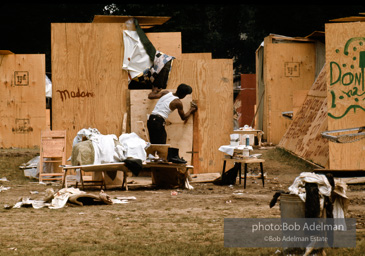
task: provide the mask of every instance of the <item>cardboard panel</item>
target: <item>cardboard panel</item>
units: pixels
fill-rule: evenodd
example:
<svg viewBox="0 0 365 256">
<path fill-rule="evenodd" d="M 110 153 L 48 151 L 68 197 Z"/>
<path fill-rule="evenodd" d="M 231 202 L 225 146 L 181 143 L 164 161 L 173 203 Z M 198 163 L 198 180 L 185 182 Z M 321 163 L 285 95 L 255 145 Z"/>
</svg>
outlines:
<svg viewBox="0 0 365 256">
<path fill-rule="evenodd" d="M 0 146 L 5 148 L 14 147 L 24 148 L 39 147 L 40 143 L 40 131 L 47 128 L 46 123 L 46 108 L 45 85 L 45 54 L 10 54 L 8 55 L 0 55 L 0 117 L 1 121 L 0 126 Z"/>
</svg>

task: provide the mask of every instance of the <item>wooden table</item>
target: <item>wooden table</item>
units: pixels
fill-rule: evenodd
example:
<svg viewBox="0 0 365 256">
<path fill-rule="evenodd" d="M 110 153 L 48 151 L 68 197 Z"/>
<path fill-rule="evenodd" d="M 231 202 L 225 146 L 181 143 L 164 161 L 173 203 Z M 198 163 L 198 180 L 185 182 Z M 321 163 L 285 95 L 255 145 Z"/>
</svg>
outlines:
<svg viewBox="0 0 365 256">
<path fill-rule="evenodd" d="M 262 140 L 263 131 L 259 130 L 234 130 L 233 133 L 238 134 L 254 134 L 258 139 L 258 144 L 261 148 Z"/>
<path fill-rule="evenodd" d="M 247 165 L 250 164 L 255 163 L 259 163 L 260 165 L 261 174 L 263 187 L 264 187 L 264 179 L 263 164 L 265 161 L 264 159 L 252 158 L 244 158 L 240 159 L 230 158 L 223 158 L 224 163 L 223 161 L 222 180 L 222 181 L 224 185 L 223 179 L 226 166 L 226 162 L 232 162 L 236 165 L 238 165 L 239 175 L 239 184 L 241 184 L 241 174 L 242 162 L 245 166 L 244 175 L 244 188 L 246 188 L 247 172 Z"/>
</svg>

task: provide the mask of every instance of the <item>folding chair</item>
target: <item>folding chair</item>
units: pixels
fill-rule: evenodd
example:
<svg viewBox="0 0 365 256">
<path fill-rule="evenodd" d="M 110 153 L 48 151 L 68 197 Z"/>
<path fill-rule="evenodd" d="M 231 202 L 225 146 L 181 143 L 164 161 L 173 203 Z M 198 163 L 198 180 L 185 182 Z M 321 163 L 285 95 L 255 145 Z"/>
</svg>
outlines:
<svg viewBox="0 0 365 256">
<path fill-rule="evenodd" d="M 55 180 L 63 180 L 63 172 L 44 172 L 44 163 L 53 163 L 51 164 L 58 163 L 65 165 L 66 163 L 66 130 L 48 130 L 44 131 L 41 131 L 40 156 L 39 181 L 48 180 L 54 181 Z"/>
</svg>

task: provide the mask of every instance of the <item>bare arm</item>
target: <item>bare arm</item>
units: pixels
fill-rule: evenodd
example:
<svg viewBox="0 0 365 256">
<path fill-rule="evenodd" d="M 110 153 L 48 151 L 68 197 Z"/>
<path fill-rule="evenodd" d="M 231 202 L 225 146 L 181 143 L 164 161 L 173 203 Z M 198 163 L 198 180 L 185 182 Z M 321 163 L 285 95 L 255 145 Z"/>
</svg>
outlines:
<svg viewBox="0 0 365 256">
<path fill-rule="evenodd" d="M 162 89 L 157 87 L 152 87 L 152 93 L 151 91 L 148 95 L 148 99 L 158 99 L 162 97 L 163 96 L 169 92 L 167 91 L 162 91 Z"/>
<path fill-rule="evenodd" d="M 191 114 L 192 115 L 197 109 L 197 107 L 195 106 L 191 106 L 189 110 L 186 112 L 184 112 L 183 105 L 180 99 L 174 99 L 170 104 L 170 109 L 173 110 L 177 109 L 181 120 L 187 120 Z"/>
</svg>

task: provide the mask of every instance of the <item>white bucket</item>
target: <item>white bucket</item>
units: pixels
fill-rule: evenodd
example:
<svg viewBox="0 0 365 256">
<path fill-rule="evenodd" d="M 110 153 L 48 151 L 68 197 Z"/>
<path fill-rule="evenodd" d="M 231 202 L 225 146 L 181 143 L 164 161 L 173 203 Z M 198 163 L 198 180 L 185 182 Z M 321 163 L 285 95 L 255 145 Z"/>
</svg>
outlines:
<svg viewBox="0 0 365 256">
<path fill-rule="evenodd" d="M 230 141 L 230 145 L 233 146 L 238 146 L 239 145 L 239 141 Z"/>
<path fill-rule="evenodd" d="M 249 157 L 249 149 L 243 149 L 242 153 L 243 151 L 243 157 Z"/>
</svg>

